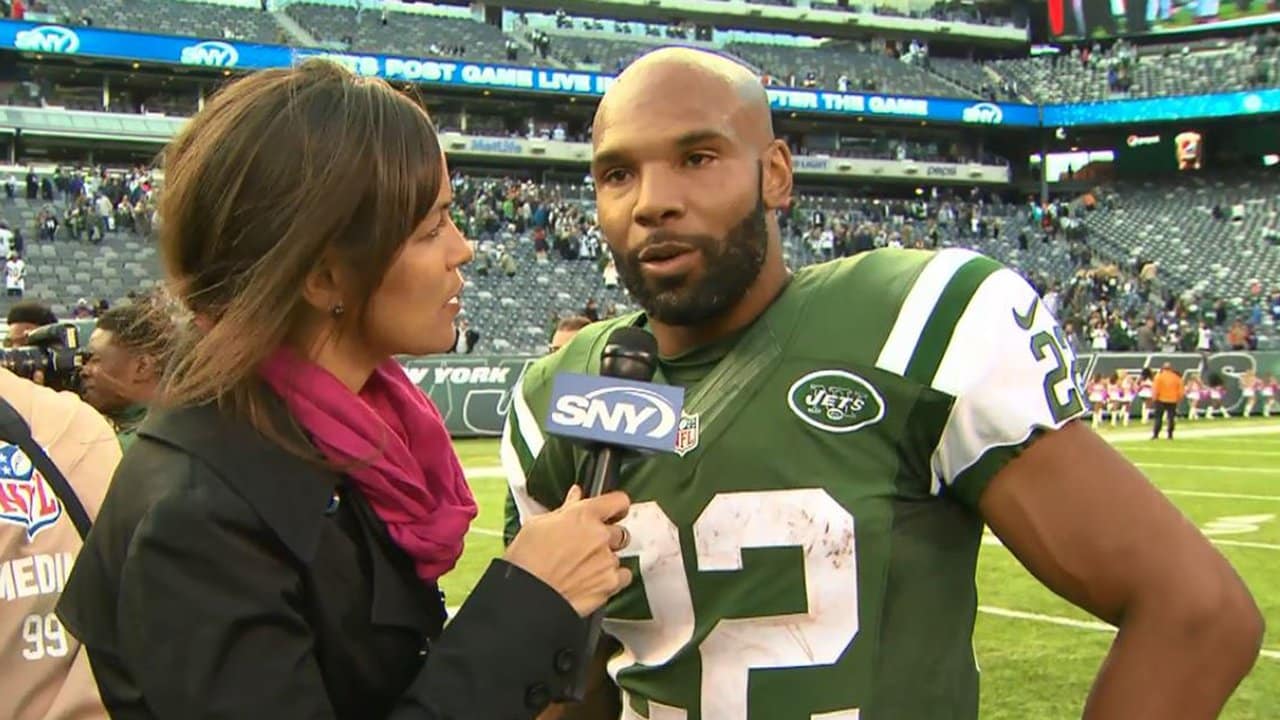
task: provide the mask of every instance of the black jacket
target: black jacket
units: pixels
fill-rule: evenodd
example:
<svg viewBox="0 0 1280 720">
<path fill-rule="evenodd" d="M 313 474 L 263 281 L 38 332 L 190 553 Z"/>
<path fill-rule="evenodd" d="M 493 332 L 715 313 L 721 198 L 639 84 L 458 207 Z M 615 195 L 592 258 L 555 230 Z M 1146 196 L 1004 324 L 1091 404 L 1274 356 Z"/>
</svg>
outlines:
<svg viewBox="0 0 1280 720">
<path fill-rule="evenodd" d="M 289 720 L 299 718 L 506 720 L 531 717 L 565 692 L 587 626 L 556 591 L 513 565 L 495 560 L 448 627 L 442 594 L 416 577 L 411 563 L 358 492 L 341 476 L 315 467 L 262 438 L 248 425 L 227 419 L 210 406 L 151 414 L 118 469 L 93 529 L 78 558 L 57 610 L 64 623 L 86 646 L 104 700 L 113 718 L 175 720 L 208 718 Z"/>
</svg>

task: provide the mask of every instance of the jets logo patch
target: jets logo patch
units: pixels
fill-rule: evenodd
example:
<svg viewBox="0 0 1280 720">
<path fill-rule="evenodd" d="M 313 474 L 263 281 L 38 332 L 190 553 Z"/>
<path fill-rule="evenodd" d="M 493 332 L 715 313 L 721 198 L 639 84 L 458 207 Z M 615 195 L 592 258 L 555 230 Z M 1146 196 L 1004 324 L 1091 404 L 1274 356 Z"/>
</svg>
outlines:
<svg viewBox="0 0 1280 720">
<path fill-rule="evenodd" d="M 830 369 L 811 372 L 801 377 L 792 384 L 788 392 L 787 402 L 793 413 L 807 424 L 825 431 L 835 433 L 850 433 L 878 422 L 884 417 L 885 403 L 879 392 L 865 379 L 847 371 Z"/>
</svg>

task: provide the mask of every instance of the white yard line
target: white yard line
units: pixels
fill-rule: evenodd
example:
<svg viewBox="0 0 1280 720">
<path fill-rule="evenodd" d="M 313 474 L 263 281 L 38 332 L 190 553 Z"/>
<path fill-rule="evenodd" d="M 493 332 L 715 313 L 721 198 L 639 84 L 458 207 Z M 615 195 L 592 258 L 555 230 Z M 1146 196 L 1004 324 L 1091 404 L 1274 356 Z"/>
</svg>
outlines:
<svg viewBox="0 0 1280 720">
<path fill-rule="evenodd" d="M 485 528 L 473 527 L 468 532 L 484 536 L 501 537 L 505 534 L 501 531 Z"/>
<path fill-rule="evenodd" d="M 1009 609 L 985 605 L 978 605 L 978 611 L 990 615 L 1007 618 L 1033 621 L 1080 629 L 1102 632 L 1115 633 L 1116 628 L 1108 624 L 1096 621 L 1087 621 L 1071 618 Z M 1274 660 L 1280 660 L 1280 650 L 1262 649 L 1259 654 L 1263 657 Z"/>
<path fill-rule="evenodd" d="M 1173 490 L 1160 488 L 1161 492 L 1167 495 L 1180 495 L 1184 496 L 1235 499 L 1274 501 L 1280 501 L 1280 496 L 1274 495 L 1263 495 L 1187 490 Z"/>
<path fill-rule="evenodd" d="M 1137 444 L 1123 448 L 1125 453 L 1138 453 L 1147 452 L 1158 453 L 1162 455 L 1182 453 L 1187 454 L 1222 454 L 1236 456 L 1251 456 L 1280 457 L 1280 450 L 1248 450 L 1236 448 L 1193 447 L 1170 447 L 1168 443 L 1156 444 L 1152 443 L 1145 445 Z"/>
<path fill-rule="evenodd" d="M 481 466 L 483 467 L 464 468 L 464 474 L 469 479 L 492 479 L 505 478 L 506 474 L 501 466 Z"/>
<path fill-rule="evenodd" d="M 1273 435 L 1280 439 L 1280 418 L 1274 424 L 1238 427 L 1231 426 L 1211 428 L 1197 426 L 1189 427 L 1187 422 L 1179 422 L 1175 431 L 1175 442 L 1179 439 L 1200 439 L 1238 436 Z M 1150 442 L 1151 428 L 1147 426 L 1139 430 L 1122 431 L 1113 433 L 1107 432 L 1101 433 L 1104 439 L 1112 443 L 1122 443 L 1143 441 Z M 1165 442 L 1162 429 L 1161 443 Z"/>
<path fill-rule="evenodd" d="M 1009 609 L 985 605 L 978 605 L 978 611 L 987 614 L 1001 617 L 1036 621 L 1055 625 L 1113 633 L 1117 632 L 1116 628 L 1111 625 L 1096 621 L 1086 621 L 1070 618 Z"/>
<path fill-rule="evenodd" d="M 1215 465 L 1199 465 L 1181 464 L 1136 462 L 1135 465 L 1140 468 L 1194 470 L 1220 472 L 1254 473 L 1267 474 L 1280 474 L 1280 467 L 1250 467 Z"/>
<path fill-rule="evenodd" d="M 1230 540 L 1215 538 L 1209 538 L 1214 544 L 1226 546 L 1251 548 L 1273 550 L 1280 551 L 1280 544 L 1262 543 L 1258 542 Z"/>
<path fill-rule="evenodd" d="M 1209 541 L 1216 545 L 1232 547 L 1236 547 L 1276 551 L 1280 551 L 1280 544 L 1275 544 L 1249 541 L 1225 539 L 1214 537 L 1206 537 Z M 983 545 L 996 546 L 1007 549 L 1003 544 L 998 537 L 990 533 L 984 533 L 981 541 Z"/>
</svg>

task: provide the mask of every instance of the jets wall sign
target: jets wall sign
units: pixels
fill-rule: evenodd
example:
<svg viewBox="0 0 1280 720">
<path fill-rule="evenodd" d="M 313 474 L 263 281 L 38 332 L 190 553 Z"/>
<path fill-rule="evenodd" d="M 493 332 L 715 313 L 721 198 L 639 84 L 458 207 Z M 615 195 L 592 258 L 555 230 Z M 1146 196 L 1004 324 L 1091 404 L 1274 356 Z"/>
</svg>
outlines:
<svg viewBox="0 0 1280 720">
<path fill-rule="evenodd" d="M 536 357 L 525 356 L 448 355 L 428 358 L 400 358 L 408 375 L 438 406 L 453 437 L 500 436 L 512 387 Z M 885 411 L 881 397 L 865 379 L 841 370 L 819 370 L 797 380 L 784 400 L 792 412 L 810 426 L 832 433 L 848 433 L 878 421 Z M 1158 369 L 1166 360 L 1187 377 L 1197 373 L 1206 378 L 1216 373 L 1222 377 L 1227 396 L 1223 407 L 1236 412 L 1242 405 L 1238 379 L 1243 372 L 1253 370 L 1259 375 L 1280 374 L 1280 352 L 1227 352 L 1204 356 L 1192 353 L 1154 354 L 1124 353 L 1080 354 L 1078 382 L 1085 384 L 1096 374 L 1108 375 L 1117 371 L 1135 374 L 1144 368 Z M 682 416 L 676 446 L 677 453 L 687 453 L 697 447 L 699 431 L 697 418 Z"/>
</svg>

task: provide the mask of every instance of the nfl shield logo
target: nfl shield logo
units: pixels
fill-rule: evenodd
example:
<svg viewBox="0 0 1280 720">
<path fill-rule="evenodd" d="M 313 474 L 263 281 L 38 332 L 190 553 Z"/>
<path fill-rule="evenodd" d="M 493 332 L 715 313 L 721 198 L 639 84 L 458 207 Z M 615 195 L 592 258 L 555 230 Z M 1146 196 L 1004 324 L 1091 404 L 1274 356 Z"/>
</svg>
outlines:
<svg viewBox="0 0 1280 720">
<path fill-rule="evenodd" d="M 0 522 L 23 527 L 29 542 L 41 531 L 55 524 L 63 514 L 62 504 L 27 457 L 17 446 L 0 444 Z"/>
<path fill-rule="evenodd" d="M 682 412 L 676 436 L 676 440 L 674 449 L 677 454 L 682 457 L 697 447 L 699 440 L 699 414 L 690 415 Z"/>
</svg>

